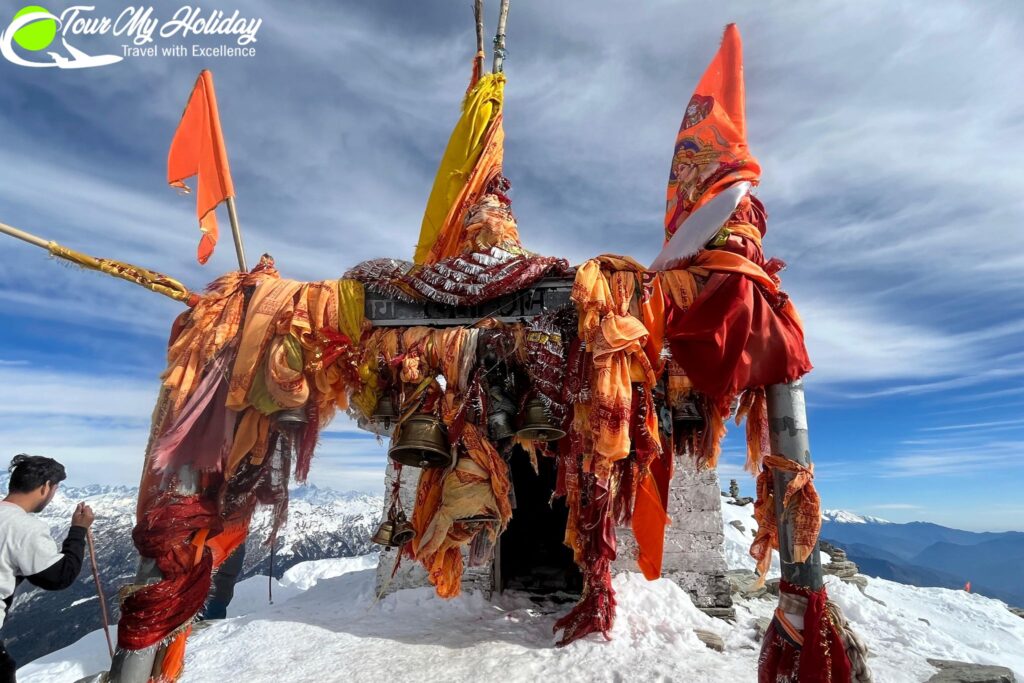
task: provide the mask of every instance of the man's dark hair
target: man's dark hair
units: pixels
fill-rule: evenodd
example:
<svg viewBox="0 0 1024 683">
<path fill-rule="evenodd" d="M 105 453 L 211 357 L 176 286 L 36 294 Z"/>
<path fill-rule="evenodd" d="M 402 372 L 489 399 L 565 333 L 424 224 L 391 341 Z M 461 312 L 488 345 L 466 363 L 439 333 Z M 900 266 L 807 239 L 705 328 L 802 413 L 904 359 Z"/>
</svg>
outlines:
<svg viewBox="0 0 1024 683">
<path fill-rule="evenodd" d="M 27 493 L 35 490 L 47 483 L 56 484 L 66 479 L 66 472 L 64 466 L 52 458 L 22 454 L 18 454 L 12 460 L 9 467 L 10 476 L 9 485 L 9 493 Z"/>
</svg>

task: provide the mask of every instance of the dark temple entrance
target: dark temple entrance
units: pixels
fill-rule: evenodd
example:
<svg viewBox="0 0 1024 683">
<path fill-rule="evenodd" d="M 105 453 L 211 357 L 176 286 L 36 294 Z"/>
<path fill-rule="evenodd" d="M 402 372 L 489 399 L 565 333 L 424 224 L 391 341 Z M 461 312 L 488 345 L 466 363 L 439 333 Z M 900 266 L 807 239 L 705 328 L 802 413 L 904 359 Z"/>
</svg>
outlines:
<svg viewBox="0 0 1024 683">
<path fill-rule="evenodd" d="M 495 560 L 494 580 L 496 591 L 517 590 L 541 595 L 567 594 L 565 598 L 576 599 L 582 588 L 582 578 L 573 560 L 572 551 L 562 544 L 569 510 L 561 499 L 548 504 L 556 482 L 555 459 L 539 456 L 539 475 L 535 474 L 525 453 L 517 451 L 511 459 L 511 474 L 516 506 L 507 529 L 499 539 Z"/>
</svg>

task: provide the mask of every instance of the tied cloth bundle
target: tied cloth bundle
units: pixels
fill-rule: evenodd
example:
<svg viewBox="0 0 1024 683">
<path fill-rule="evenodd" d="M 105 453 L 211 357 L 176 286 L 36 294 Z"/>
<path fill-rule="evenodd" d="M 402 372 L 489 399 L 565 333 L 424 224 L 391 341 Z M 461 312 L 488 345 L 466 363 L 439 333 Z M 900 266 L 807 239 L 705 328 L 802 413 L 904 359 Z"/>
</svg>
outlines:
<svg viewBox="0 0 1024 683">
<path fill-rule="evenodd" d="M 782 501 L 784 513 L 793 523 L 793 540 L 792 557 L 794 562 L 804 563 L 816 546 L 821 525 L 820 498 L 813 484 L 813 466 L 807 467 L 786 458 L 771 454 L 763 459 L 763 468 L 757 479 L 757 499 L 753 512 L 759 529 L 749 552 L 757 560 L 758 586 L 762 585 L 771 561 L 771 552 L 779 547 L 778 524 L 773 486 L 773 470 L 791 473 L 795 475 L 788 484 Z"/>
<path fill-rule="evenodd" d="M 815 591 L 783 581 L 780 584 L 780 604 L 765 635 L 759 659 L 758 683 L 849 683 L 851 679 L 851 662 L 847 654 L 847 645 L 844 639 L 843 623 L 835 607 L 828 602 L 825 587 Z M 803 618 L 803 629 L 797 628 L 789 615 Z"/>
</svg>

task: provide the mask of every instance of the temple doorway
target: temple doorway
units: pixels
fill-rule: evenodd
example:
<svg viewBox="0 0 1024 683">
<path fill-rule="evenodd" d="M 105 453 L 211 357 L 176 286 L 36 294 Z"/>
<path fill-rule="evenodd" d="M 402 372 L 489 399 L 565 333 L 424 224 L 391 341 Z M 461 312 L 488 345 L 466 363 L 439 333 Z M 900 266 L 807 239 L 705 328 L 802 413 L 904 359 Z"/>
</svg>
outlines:
<svg viewBox="0 0 1024 683">
<path fill-rule="evenodd" d="M 494 584 L 497 591 L 514 590 L 539 595 L 564 597 L 573 600 L 577 599 L 582 588 L 582 577 L 573 560 L 572 551 L 563 544 L 568 509 L 562 499 L 549 502 L 556 483 L 556 467 L 554 458 L 538 457 L 539 473 L 534 472 L 526 454 L 517 451 L 511 459 L 510 467 L 516 505 L 509 525 L 500 538 L 496 549 L 494 572 Z"/>
</svg>

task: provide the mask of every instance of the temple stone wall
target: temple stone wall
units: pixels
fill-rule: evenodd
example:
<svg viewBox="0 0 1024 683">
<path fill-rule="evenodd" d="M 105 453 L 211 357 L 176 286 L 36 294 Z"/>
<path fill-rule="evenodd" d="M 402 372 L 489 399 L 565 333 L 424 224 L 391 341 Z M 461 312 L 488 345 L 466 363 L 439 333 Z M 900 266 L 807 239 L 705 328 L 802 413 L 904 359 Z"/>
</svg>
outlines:
<svg viewBox="0 0 1024 683">
<path fill-rule="evenodd" d="M 663 566 L 663 576 L 674 581 L 690 594 L 696 606 L 713 615 L 727 617 L 732 615 L 732 604 L 726 574 L 719 480 L 716 470 L 697 471 L 689 457 L 679 457 L 676 462 L 676 471 L 670 488 L 668 513 L 673 521 L 666 532 Z M 377 573 L 377 594 L 387 594 L 401 589 L 429 585 L 423 566 L 406 558 L 401 561 L 398 571 L 392 575 L 397 556 L 396 549 L 384 549 L 381 553 Z M 618 557 L 613 566 L 613 571 L 636 571 L 636 542 L 630 529 L 618 529 L 617 533 L 618 543 Z M 467 568 L 463 578 L 463 590 L 479 590 L 489 595 L 494 588 L 490 568 Z M 400 498 L 407 515 L 411 516 L 420 472 L 418 468 L 406 467 L 403 472 Z M 385 498 L 389 500 L 396 472 L 389 461 L 385 484 Z"/>
<path fill-rule="evenodd" d="M 698 471 L 689 455 L 676 458 L 674 475 L 670 486 L 668 513 L 672 522 L 666 530 L 662 575 L 672 580 L 689 593 L 695 605 L 716 616 L 732 616 L 732 604 L 729 585 L 726 579 L 727 568 L 724 556 L 724 535 L 721 508 L 722 499 L 717 471 L 712 469 Z M 637 571 L 636 560 L 637 546 L 631 530 L 621 528 L 617 530 L 618 550 L 617 558 L 612 566 L 613 572 L 626 571 Z"/>
</svg>

